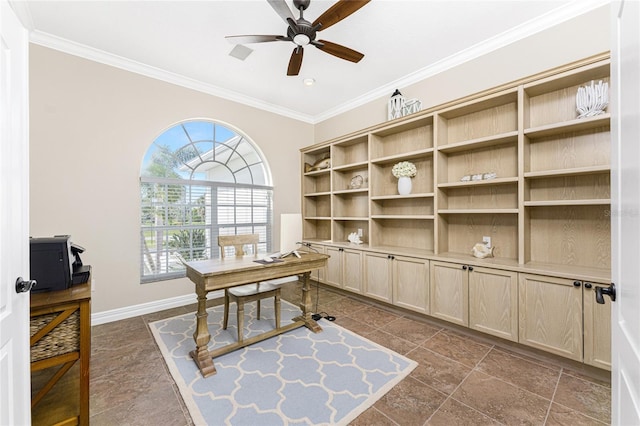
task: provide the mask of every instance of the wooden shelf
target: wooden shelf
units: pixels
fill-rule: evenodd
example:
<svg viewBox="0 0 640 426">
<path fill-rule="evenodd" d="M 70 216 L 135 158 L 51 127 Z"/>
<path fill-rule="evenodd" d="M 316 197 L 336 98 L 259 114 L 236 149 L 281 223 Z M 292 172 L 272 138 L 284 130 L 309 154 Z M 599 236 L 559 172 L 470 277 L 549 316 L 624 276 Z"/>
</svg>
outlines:
<svg viewBox="0 0 640 426">
<path fill-rule="evenodd" d="M 350 189 L 334 191 L 333 192 L 334 195 L 356 194 L 361 193 L 367 193 L 369 189 L 367 188 L 359 188 L 355 189 Z"/>
<path fill-rule="evenodd" d="M 369 165 L 367 161 L 361 161 L 363 162 L 352 163 L 339 166 L 334 166 L 332 170 L 335 171 L 348 171 L 358 169 L 365 168 Z"/>
<path fill-rule="evenodd" d="M 327 168 L 325 169 L 317 170 L 304 173 L 304 176 L 316 176 L 320 175 L 327 174 L 331 171 L 331 168 Z"/>
<path fill-rule="evenodd" d="M 425 220 L 430 220 L 434 219 L 434 215 L 387 215 L 381 214 L 383 215 L 371 215 L 372 220 L 373 219 L 389 219 L 404 220 L 408 219 Z"/>
<path fill-rule="evenodd" d="M 468 187 L 488 185 L 500 185 L 518 183 L 518 177 L 509 177 L 507 178 L 498 178 L 474 181 L 444 183 L 438 184 L 438 188 L 453 188 Z"/>
<path fill-rule="evenodd" d="M 353 216 L 355 217 L 348 217 L 343 216 L 339 217 L 334 217 L 333 220 L 338 221 L 368 221 L 369 217 L 359 217 Z"/>
<path fill-rule="evenodd" d="M 434 151 L 434 148 L 427 148 L 425 149 L 419 150 L 382 157 L 377 158 L 370 160 L 374 164 L 380 164 L 393 163 L 401 161 L 405 161 L 410 160 L 428 155 L 432 155 Z"/>
<path fill-rule="evenodd" d="M 524 177 L 529 179 L 573 176 L 595 174 L 602 173 L 606 173 L 610 172 L 610 165 L 603 165 L 601 166 L 596 166 L 562 169 L 540 171 L 530 172 L 525 172 Z"/>
<path fill-rule="evenodd" d="M 533 201 L 525 201 L 523 206 L 530 207 L 560 206 L 569 206 L 592 205 L 610 205 L 611 202 L 610 199 L 588 199 L 584 200 L 555 200 Z"/>
<path fill-rule="evenodd" d="M 331 194 L 332 193 L 327 191 L 325 192 L 320 192 L 304 194 L 304 197 L 316 197 L 327 196 Z"/>
<path fill-rule="evenodd" d="M 489 136 L 438 146 L 437 150 L 440 152 L 449 153 L 479 149 L 487 147 L 494 147 L 498 145 L 512 143 L 516 143 L 517 141 L 518 131 L 510 131 L 502 134 Z"/>
<path fill-rule="evenodd" d="M 304 219 L 307 220 L 331 220 L 331 217 L 321 216 L 305 216 Z"/>
<path fill-rule="evenodd" d="M 435 193 L 430 192 L 428 193 L 414 193 L 406 195 L 394 195 L 372 196 L 371 199 L 372 201 L 389 200 L 397 200 L 417 198 L 433 198 Z"/>
<path fill-rule="evenodd" d="M 517 214 L 519 209 L 515 209 L 442 209 L 438 210 L 438 214 Z"/>
<path fill-rule="evenodd" d="M 523 133 L 531 139 L 537 139 L 560 134 L 572 132 L 576 132 L 593 129 L 600 127 L 609 127 L 610 119 L 610 114 L 608 113 L 596 116 L 562 122 L 545 125 L 532 128 L 525 129 Z"/>
</svg>

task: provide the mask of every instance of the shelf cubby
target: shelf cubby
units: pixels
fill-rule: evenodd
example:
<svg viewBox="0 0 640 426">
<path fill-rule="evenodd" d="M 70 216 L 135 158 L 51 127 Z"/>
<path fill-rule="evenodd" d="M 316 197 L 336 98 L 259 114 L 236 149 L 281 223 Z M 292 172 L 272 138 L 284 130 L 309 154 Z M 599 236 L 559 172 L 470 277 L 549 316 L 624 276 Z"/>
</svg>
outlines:
<svg viewBox="0 0 640 426">
<path fill-rule="evenodd" d="M 457 187 L 454 186 L 439 188 L 438 197 L 438 211 L 445 210 L 487 209 L 518 209 L 518 190 L 517 181 L 493 185 L 468 185 Z"/>
<path fill-rule="evenodd" d="M 439 151 L 437 159 L 438 165 L 437 169 L 438 177 L 438 184 L 456 183 L 461 181 L 464 176 L 471 176 L 477 174 L 492 173 L 496 173 L 497 178 L 517 178 L 518 174 L 518 160 L 517 145 L 514 140 L 512 143 L 491 146 L 463 151 L 447 152 Z"/>
<path fill-rule="evenodd" d="M 366 134 L 332 145 L 332 165 L 334 169 L 354 164 L 366 163 L 369 159 L 368 152 L 368 137 Z"/>
<path fill-rule="evenodd" d="M 549 201 L 566 202 L 570 203 L 580 200 L 606 200 L 610 199 L 610 175 L 608 171 L 605 172 L 559 176 L 555 175 L 546 177 L 538 176 L 526 179 L 525 188 L 525 205 L 531 205 L 526 202 L 542 202 Z"/>
<path fill-rule="evenodd" d="M 483 138 L 491 138 L 497 135 L 507 134 L 518 130 L 518 109 L 517 105 L 518 97 L 518 91 L 514 88 L 463 103 L 444 110 L 438 113 L 436 117 L 436 143 L 438 148 L 463 142 L 476 140 L 480 143 Z"/>
<path fill-rule="evenodd" d="M 367 218 L 369 215 L 369 204 L 368 191 L 346 191 L 339 194 L 333 194 L 333 218 Z"/>
<path fill-rule="evenodd" d="M 471 250 L 476 243 L 482 242 L 482 236 L 490 236 L 492 240 L 492 246 L 495 247 L 493 255 L 497 258 L 503 258 L 518 261 L 518 211 L 508 210 L 502 213 L 498 210 L 494 211 L 488 209 L 484 211 L 467 210 L 456 213 L 445 214 L 438 212 L 438 253 L 457 253 L 471 256 Z"/>
<path fill-rule="evenodd" d="M 401 218 L 406 216 L 419 217 L 429 217 L 433 220 L 434 208 L 434 202 L 433 193 L 425 194 L 413 194 L 409 196 L 400 196 L 372 197 L 371 210 L 371 214 L 372 218 L 382 218 L 386 216 L 392 216 L 396 218 Z"/>
<path fill-rule="evenodd" d="M 579 87 L 588 84 L 592 81 L 598 81 L 609 82 L 610 67 L 609 60 L 572 70 L 523 85 L 524 109 L 524 128 L 528 129 L 561 123 L 570 127 L 577 118 L 578 114 L 576 107 L 576 95 Z M 590 119 L 583 119 L 587 124 Z"/>
<path fill-rule="evenodd" d="M 306 240 L 325 241 L 329 241 L 332 239 L 331 226 L 331 220 L 327 218 L 319 219 L 311 219 L 305 218 L 303 221 L 303 238 Z"/>
<path fill-rule="evenodd" d="M 324 218 L 331 219 L 331 195 L 327 194 L 325 195 L 311 196 L 307 196 L 303 197 L 303 216 L 306 218 Z"/>
<path fill-rule="evenodd" d="M 376 163 L 371 165 L 371 188 L 372 196 L 380 196 L 397 195 L 397 185 L 398 179 L 392 175 L 392 169 L 396 162 L 388 162 L 383 163 Z M 431 193 L 434 191 L 433 178 L 433 156 L 429 154 L 424 156 L 412 159 L 411 162 L 416 166 L 417 174 L 412 180 L 412 193 Z"/>
<path fill-rule="evenodd" d="M 332 188 L 334 193 L 356 189 L 364 189 L 368 188 L 369 182 L 369 174 L 368 163 L 359 163 L 333 171 L 333 183 Z M 362 181 L 360 188 L 354 188 L 351 184 L 353 179 L 358 176 L 360 176 Z"/>
<path fill-rule="evenodd" d="M 304 174 L 302 183 L 303 187 L 303 195 L 320 194 L 329 193 L 331 190 L 331 175 L 328 170 L 324 170 L 324 171 L 308 173 Z"/>
<path fill-rule="evenodd" d="M 372 240 L 370 245 L 374 246 L 395 247 L 399 248 L 433 252 L 434 248 L 434 231 L 433 220 L 427 219 L 410 219 L 404 218 L 400 219 L 386 218 L 381 219 L 372 219 L 371 230 L 372 234 L 375 238 Z"/>
<path fill-rule="evenodd" d="M 533 262 L 538 263 L 579 266 L 594 268 L 610 269 L 611 263 L 610 218 L 610 206 L 605 204 L 601 205 L 558 205 L 525 207 L 525 263 Z"/>
<path fill-rule="evenodd" d="M 333 223 L 333 242 L 348 242 L 348 235 L 354 232 L 358 232 L 359 229 L 362 230 L 363 235 L 360 237 L 362 242 L 365 243 L 369 242 L 369 222 L 368 218 L 334 218 Z"/>
<path fill-rule="evenodd" d="M 405 157 L 406 153 L 415 152 L 423 152 L 433 149 L 433 116 L 431 115 L 426 117 L 410 120 L 400 125 L 391 126 L 377 130 L 370 135 L 371 146 L 371 158 L 374 162 L 379 159 L 392 158 L 396 157 L 401 158 Z"/>
</svg>

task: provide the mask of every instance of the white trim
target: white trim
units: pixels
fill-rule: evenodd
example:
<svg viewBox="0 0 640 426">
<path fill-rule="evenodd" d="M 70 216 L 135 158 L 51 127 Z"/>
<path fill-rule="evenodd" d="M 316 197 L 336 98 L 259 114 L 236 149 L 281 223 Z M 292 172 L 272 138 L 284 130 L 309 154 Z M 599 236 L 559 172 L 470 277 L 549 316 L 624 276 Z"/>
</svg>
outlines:
<svg viewBox="0 0 640 426">
<path fill-rule="evenodd" d="M 112 54 L 36 30 L 30 33 L 30 42 L 77 56 L 201 92 L 294 119 L 311 124 L 315 124 L 385 96 L 396 88 L 410 85 L 469 61 L 581 15 L 603 6 L 610 4 L 612 0 L 576 0 L 475 45 L 424 68 L 373 90 L 336 107 L 314 116 L 291 110 L 226 89 L 186 77 L 116 55 Z M 27 13 L 19 14 L 23 20 L 27 17 Z M 20 12 L 28 12 L 28 8 L 22 7 Z"/>
<path fill-rule="evenodd" d="M 99 312 L 91 315 L 91 325 L 94 326 L 147 314 L 196 303 L 196 295 L 194 293 L 181 296 L 125 307 L 115 309 L 108 311 Z M 207 293 L 207 300 L 218 298 L 223 296 L 223 290 Z"/>
<path fill-rule="evenodd" d="M 541 32 L 568 20 L 584 14 L 602 6 L 610 4 L 611 0 L 579 0 L 540 16 L 540 17 L 522 24 L 443 59 L 431 65 L 384 85 L 346 103 L 314 116 L 314 124 L 346 112 L 350 110 L 383 97 L 387 97 L 398 87 L 404 87 L 416 83 L 504 47 L 530 36 Z"/>
</svg>

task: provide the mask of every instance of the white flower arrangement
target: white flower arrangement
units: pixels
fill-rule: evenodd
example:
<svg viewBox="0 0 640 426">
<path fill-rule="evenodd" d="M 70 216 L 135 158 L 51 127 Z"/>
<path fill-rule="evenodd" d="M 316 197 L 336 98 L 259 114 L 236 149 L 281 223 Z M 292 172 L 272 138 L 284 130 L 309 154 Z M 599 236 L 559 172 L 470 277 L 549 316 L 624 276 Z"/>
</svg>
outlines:
<svg viewBox="0 0 640 426">
<path fill-rule="evenodd" d="M 412 163 L 407 161 L 403 161 L 398 163 L 393 166 L 392 171 L 393 176 L 397 178 L 404 177 L 409 177 L 411 178 L 416 176 L 417 172 L 416 166 Z"/>
</svg>

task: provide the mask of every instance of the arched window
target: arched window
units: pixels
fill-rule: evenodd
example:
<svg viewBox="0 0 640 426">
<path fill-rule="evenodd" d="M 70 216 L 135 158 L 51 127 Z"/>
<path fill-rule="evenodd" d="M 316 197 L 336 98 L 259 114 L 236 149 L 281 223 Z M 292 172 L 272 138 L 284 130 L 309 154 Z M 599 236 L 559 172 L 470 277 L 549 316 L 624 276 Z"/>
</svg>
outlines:
<svg viewBox="0 0 640 426">
<path fill-rule="evenodd" d="M 187 260 L 206 259 L 219 256 L 217 236 L 253 233 L 260 234 L 259 251 L 271 252 L 272 208 L 272 184 L 269 168 L 258 149 L 247 137 L 225 125 L 213 121 L 195 120 L 180 123 L 163 132 L 151 145 L 145 155 L 140 172 L 141 192 L 141 281 L 145 282 L 176 278 L 186 275 L 179 256 Z"/>
</svg>

